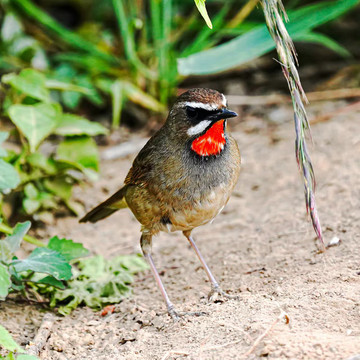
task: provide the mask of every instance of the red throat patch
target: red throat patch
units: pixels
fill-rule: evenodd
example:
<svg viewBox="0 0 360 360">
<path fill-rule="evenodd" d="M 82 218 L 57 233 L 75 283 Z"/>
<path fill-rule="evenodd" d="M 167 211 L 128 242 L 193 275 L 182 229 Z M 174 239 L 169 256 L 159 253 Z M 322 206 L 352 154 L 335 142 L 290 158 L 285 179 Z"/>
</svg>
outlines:
<svg viewBox="0 0 360 360">
<path fill-rule="evenodd" d="M 198 155 L 202 156 L 217 155 L 223 150 L 226 142 L 224 131 L 224 120 L 220 120 L 212 125 L 206 132 L 206 133 L 199 137 L 194 140 L 191 147 L 193 151 L 195 151 Z"/>
</svg>

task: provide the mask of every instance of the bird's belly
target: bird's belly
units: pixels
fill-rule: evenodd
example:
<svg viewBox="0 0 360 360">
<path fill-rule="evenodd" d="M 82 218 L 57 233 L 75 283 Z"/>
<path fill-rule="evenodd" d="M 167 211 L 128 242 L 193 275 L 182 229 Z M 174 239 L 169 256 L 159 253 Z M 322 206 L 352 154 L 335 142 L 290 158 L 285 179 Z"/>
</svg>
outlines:
<svg viewBox="0 0 360 360">
<path fill-rule="evenodd" d="M 163 230 L 168 231 L 189 230 L 199 226 L 204 225 L 213 220 L 222 210 L 228 201 L 230 193 L 228 189 L 226 189 L 225 185 L 221 185 L 216 188 L 205 193 L 194 194 L 190 201 L 185 201 L 181 202 L 180 206 L 173 208 L 169 215 L 169 222 Z"/>
</svg>

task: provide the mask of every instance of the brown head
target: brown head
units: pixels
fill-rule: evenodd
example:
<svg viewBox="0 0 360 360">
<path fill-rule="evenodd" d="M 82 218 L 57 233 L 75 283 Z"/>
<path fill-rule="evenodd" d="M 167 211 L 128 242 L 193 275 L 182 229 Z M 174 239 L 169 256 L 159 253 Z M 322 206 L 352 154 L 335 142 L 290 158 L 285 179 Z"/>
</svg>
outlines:
<svg viewBox="0 0 360 360">
<path fill-rule="evenodd" d="M 226 119 L 237 116 L 237 114 L 227 109 L 227 102 L 225 96 L 221 93 L 215 90 L 203 88 L 196 88 L 187 91 L 178 97 L 171 110 L 165 126 L 179 141 L 189 143 L 191 150 L 201 156 L 218 155 L 224 147 L 226 142 L 225 129 L 226 131 Z"/>
</svg>

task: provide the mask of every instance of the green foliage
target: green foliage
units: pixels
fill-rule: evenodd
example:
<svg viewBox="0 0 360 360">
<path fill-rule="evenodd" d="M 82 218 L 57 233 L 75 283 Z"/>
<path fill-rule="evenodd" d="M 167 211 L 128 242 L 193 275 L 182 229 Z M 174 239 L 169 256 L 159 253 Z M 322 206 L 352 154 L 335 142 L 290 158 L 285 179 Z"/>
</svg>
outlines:
<svg viewBox="0 0 360 360">
<path fill-rule="evenodd" d="M 6 140 L 8 136 L 8 132 L 0 132 L 0 194 L 2 193 L 6 193 L 10 190 L 16 188 L 20 182 L 20 178 L 14 166 L 5 161 L 1 157 L 5 157 L 8 155 L 6 150 L 1 147 L 2 142 Z"/>
<path fill-rule="evenodd" d="M 47 81 L 45 75 L 34 69 L 24 69 L 19 74 L 11 73 L 3 76 L 2 81 L 8 86 L 5 102 L 4 101 L 6 112 L 19 133 L 22 144 L 21 152 L 8 154 L 2 150 L 1 155 L 7 157 L 0 160 L 0 170 L 5 169 L 0 174 L 0 191 L 14 189 L 21 190 L 20 194 L 24 212 L 29 215 L 37 214 L 41 220 L 43 214 L 58 207 L 59 202 L 67 206 L 72 212 L 77 213 L 79 206 L 71 201 L 72 185 L 82 180 L 76 173 L 81 173 L 91 179 L 95 179 L 98 168 L 99 157 L 96 144 L 91 137 L 97 135 L 106 134 L 107 130 L 103 126 L 76 115 L 64 113 L 60 104 L 52 100 L 51 93 L 54 88 L 73 92 L 74 87 L 63 82 L 55 81 Z M 56 145 L 51 154 L 42 153 L 40 146 L 55 134 L 59 136 L 53 141 Z M 0 141 L 6 139 L 7 133 L 0 133 Z"/>
<path fill-rule="evenodd" d="M 205 3 L 206 0 L 194 0 L 197 8 L 204 19 L 207 25 L 211 30 L 212 28 L 212 24 L 207 12 L 206 8 Z"/>
<path fill-rule="evenodd" d="M 18 259 L 14 254 L 19 248 L 22 240 L 30 227 L 30 222 L 17 224 L 10 235 L 0 241 L 0 300 L 5 300 L 10 293 L 19 292 L 26 297 L 30 296 L 30 289 L 37 294 L 36 299 L 44 297 L 49 299 L 51 307 L 56 307 L 59 312 L 64 315 L 68 314 L 79 305 L 86 305 L 97 310 L 108 304 L 117 303 L 131 294 L 130 285 L 133 281 L 133 274 L 148 268 L 145 261 L 137 255 L 118 256 L 110 260 L 105 259 L 100 255 L 84 258 L 90 253 L 80 244 L 68 239 L 61 239 L 56 236 L 50 239 L 46 247 L 39 247 L 34 249 L 26 259 Z"/>
<path fill-rule="evenodd" d="M 18 352 L 23 353 L 24 351 L 14 340 L 8 331 L 1 325 L 0 326 L 0 345 L 5 349 L 12 352 Z"/>
<path fill-rule="evenodd" d="M 178 70 L 181 75 L 201 75 L 217 73 L 243 64 L 257 58 L 275 48 L 275 44 L 270 35 L 265 24 L 263 24 L 228 42 L 207 50 L 182 58 L 178 58 Z M 297 10 L 288 12 L 290 21 L 287 25 L 288 32 L 294 41 L 319 42 L 342 55 L 349 55 L 348 51 L 342 47 L 333 40 L 324 35 L 320 37 L 312 31 L 316 27 L 335 19 L 358 4 L 360 0 L 351 0 L 345 1 L 340 0 L 329 2 L 322 2 L 305 6 Z M 229 56 L 229 54 L 236 54 L 236 56 Z"/>
<path fill-rule="evenodd" d="M 26 259 L 22 260 L 15 260 L 10 263 L 13 267 L 17 273 L 25 271 L 32 271 L 51 275 L 58 280 L 69 280 L 72 276 L 70 264 L 66 262 L 64 256 L 59 252 L 46 248 L 36 248 Z"/>
<path fill-rule="evenodd" d="M 66 289 L 55 289 L 49 293 L 51 299 L 50 306 L 59 306 L 58 310 L 61 314 L 66 315 L 81 304 L 86 305 L 95 309 L 100 309 L 104 306 L 113 303 L 117 303 L 131 294 L 131 289 L 129 285 L 133 282 L 133 278 L 132 274 L 147 269 L 147 265 L 142 258 L 136 255 L 119 256 L 109 260 L 105 259 L 100 255 L 87 258 L 81 259 L 76 263 L 78 270 L 74 271 L 74 276 L 72 280 L 68 281 Z"/>
<path fill-rule="evenodd" d="M 39 358 L 35 356 L 26 354 L 24 354 L 25 351 L 16 343 L 9 332 L 1 325 L 0 326 L 0 347 L 10 352 L 8 354 L 7 356 L 1 356 L 0 354 L 0 359 L 7 360 L 20 360 L 39 360 Z M 16 356 L 15 358 L 15 354 L 19 354 Z"/>
<path fill-rule="evenodd" d="M 49 15 L 48 9 L 54 5 L 42 1 L 41 6 L 32 0 L 9 0 L 1 3 L 4 15 L 0 32 L 0 70 L 7 73 L 2 78 L 3 110 L 17 129 L 11 138 L 21 141 L 21 151 L 6 153 L 0 149 L 0 191 L 6 194 L 16 188 L 16 201 L 20 197 L 23 213 L 46 222 L 52 211 L 61 204 L 76 214 L 81 211 L 81 206 L 72 200 L 72 186 L 85 179 L 96 180 L 99 158 L 93 136 L 107 133 L 104 127 L 72 113 L 77 113 L 87 105 L 105 112 L 111 103 L 112 110 L 112 128 L 118 127 L 125 108 L 131 119 L 137 116 L 136 106 L 150 111 L 164 114 L 168 103 L 184 75 L 216 73 L 249 62 L 274 48 L 274 43 L 269 35 L 260 9 L 255 8 L 257 1 L 249 0 L 240 9 L 239 2 L 232 0 L 206 3 L 213 14 L 211 23 L 203 0 L 178 2 L 171 0 L 152 0 L 148 2 L 128 0 L 89 1 L 69 2 L 70 7 L 79 8 L 83 14 L 81 22 L 71 29 Z M 349 52 L 329 36 L 313 31 L 319 26 L 340 16 L 357 4 L 360 0 L 318 2 L 288 11 L 291 22 L 286 26 L 294 40 L 321 44 L 344 56 L 350 56 Z M 205 26 L 198 12 L 199 10 L 209 27 Z"/>
</svg>

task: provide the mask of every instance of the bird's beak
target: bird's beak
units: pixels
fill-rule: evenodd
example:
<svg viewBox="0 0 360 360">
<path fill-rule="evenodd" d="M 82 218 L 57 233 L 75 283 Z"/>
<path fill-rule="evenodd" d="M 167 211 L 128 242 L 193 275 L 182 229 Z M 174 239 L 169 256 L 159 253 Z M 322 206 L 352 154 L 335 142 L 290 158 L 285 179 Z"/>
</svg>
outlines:
<svg viewBox="0 0 360 360">
<path fill-rule="evenodd" d="M 214 122 L 225 119 L 238 116 L 238 114 L 237 113 L 227 109 L 228 108 L 223 108 L 220 112 L 210 116 L 209 119 L 210 120 Z"/>
</svg>

